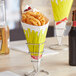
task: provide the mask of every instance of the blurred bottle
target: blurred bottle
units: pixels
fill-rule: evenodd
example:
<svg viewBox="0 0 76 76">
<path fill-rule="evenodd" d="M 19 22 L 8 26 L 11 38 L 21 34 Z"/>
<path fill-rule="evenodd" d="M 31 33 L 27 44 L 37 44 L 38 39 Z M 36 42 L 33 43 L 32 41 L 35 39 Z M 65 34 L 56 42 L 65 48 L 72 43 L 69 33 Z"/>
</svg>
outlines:
<svg viewBox="0 0 76 76">
<path fill-rule="evenodd" d="M 0 54 L 9 54 L 9 28 L 6 23 L 6 15 L 5 4 L 5 0 L 0 0 Z"/>
<path fill-rule="evenodd" d="M 73 12 L 72 21 L 73 19 L 72 23 L 73 21 L 72 27 L 69 33 L 69 64 L 72 66 L 76 66 L 76 10 L 74 11 Z"/>
</svg>

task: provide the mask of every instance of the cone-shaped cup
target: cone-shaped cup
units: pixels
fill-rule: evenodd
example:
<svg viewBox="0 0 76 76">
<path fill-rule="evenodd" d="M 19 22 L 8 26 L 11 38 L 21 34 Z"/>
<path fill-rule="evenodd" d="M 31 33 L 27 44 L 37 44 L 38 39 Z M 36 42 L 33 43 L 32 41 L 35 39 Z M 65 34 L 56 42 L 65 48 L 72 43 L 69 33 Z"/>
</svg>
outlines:
<svg viewBox="0 0 76 76">
<path fill-rule="evenodd" d="M 48 28 L 49 22 L 46 24 L 42 26 L 35 26 L 21 22 L 22 24 L 22 25 L 24 32 L 27 42 L 29 50 L 30 53 L 32 58 L 37 60 L 41 58 L 43 53 L 44 45 L 44 43 L 45 41 Z"/>
<path fill-rule="evenodd" d="M 53 11 L 54 19 L 56 21 L 61 21 L 63 19 L 68 19 L 69 14 L 72 6 L 73 0 L 51 0 L 52 7 Z"/>
</svg>

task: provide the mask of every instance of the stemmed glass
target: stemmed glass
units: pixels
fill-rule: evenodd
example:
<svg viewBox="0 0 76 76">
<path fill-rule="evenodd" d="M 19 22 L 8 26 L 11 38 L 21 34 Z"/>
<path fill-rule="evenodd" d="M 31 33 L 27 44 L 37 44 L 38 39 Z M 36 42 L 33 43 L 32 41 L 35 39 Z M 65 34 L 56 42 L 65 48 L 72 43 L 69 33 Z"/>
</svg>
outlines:
<svg viewBox="0 0 76 76">
<path fill-rule="evenodd" d="M 56 23 L 58 22 L 55 22 L 55 36 L 57 40 L 56 39 L 57 43 L 50 46 L 51 49 L 56 50 L 62 50 L 67 48 L 68 46 L 62 43 L 64 35 L 64 33 L 66 29 L 66 25 L 67 21 L 61 21 L 63 22 L 59 22 L 58 26 Z"/>
<path fill-rule="evenodd" d="M 66 46 L 62 44 L 62 38 L 64 34 L 66 23 L 66 22 L 68 19 L 69 14 L 72 6 L 73 0 L 70 0 L 70 3 L 69 0 L 51 0 L 51 2 L 53 13 L 54 18 L 55 22 L 55 26 L 56 30 L 55 28 L 56 32 L 56 36 L 58 41 L 58 44 L 57 45 L 53 47 L 52 45 L 51 48 L 58 49 L 59 51 L 59 48 L 61 50 L 65 48 L 66 48 Z M 60 48 L 60 47 L 61 47 L 62 48 Z"/>
</svg>

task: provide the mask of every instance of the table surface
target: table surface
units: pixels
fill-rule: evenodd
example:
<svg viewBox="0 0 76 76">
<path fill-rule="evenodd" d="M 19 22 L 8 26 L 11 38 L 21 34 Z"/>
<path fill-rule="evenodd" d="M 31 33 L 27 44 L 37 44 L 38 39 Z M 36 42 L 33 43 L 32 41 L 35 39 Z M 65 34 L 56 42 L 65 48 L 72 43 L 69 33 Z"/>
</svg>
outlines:
<svg viewBox="0 0 76 76">
<path fill-rule="evenodd" d="M 41 68 L 43 68 L 49 72 L 50 74 L 50 76 L 76 76 L 76 67 L 69 66 L 68 61 L 68 56 L 69 58 L 68 54 L 68 50 L 61 50 L 59 51 L 60 53 L 56 55 L 51 55 L 43 57 L 41 63 Z M 7 71 L 11 71 L 16 73 L 20 75 L 21 76 L 23 76 L 26 71 L 27 73 L 30 69 L 30 72 L 33 68 L 32 65 L 30 61 L 30 55 L 23 52 L 18 51 L 14 50 L 10 50 L 10 54 L 8 55 L 1 55 L 0 58 L 0 72 Z M 46 41 L 45 47 L 49 47 L 51 45 L 49 44 L 55 43 L 51 41 L 56 41 L 56 39 L 52 38 L 47 38 Z M 64 38 L 63 42 L 66 43 L 64 42 L 68 43 L 68 38 Z M 16 42 L 10 42 L 13 44 L 18 42 L 16 41 L 14 41 Z M 17 41 L 19 42 L 22 43 L 20 42 L 25 42 L 23 41 Z"/>
</svg>

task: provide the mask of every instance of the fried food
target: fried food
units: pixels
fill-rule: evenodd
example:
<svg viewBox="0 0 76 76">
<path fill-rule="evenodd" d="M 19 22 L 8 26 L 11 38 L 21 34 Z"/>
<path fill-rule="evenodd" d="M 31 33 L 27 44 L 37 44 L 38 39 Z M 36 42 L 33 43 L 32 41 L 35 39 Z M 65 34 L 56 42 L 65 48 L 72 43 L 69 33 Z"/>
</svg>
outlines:
<svg viewBox="0 0 76 76">
<path fill-rule="evenodd" d="M 27 12 L 22 14 L 22 22 L 33 25 L 37 26 L 41 26 L 47 24 L 48 23 L 48 19 L 42 14 L 39 12 L 27 11 Z"/>
</svg>

